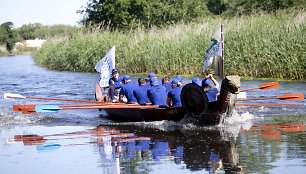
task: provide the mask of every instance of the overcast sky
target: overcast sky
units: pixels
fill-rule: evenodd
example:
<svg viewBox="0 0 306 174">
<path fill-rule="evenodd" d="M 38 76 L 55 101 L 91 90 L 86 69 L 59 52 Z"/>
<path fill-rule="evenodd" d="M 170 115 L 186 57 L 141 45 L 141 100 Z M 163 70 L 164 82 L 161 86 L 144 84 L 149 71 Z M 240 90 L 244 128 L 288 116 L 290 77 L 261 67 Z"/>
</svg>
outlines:
<svg viewBox="0 0 306 174">
<path fill-rule="evenodd" d="M 81 20 L 81 15 L 76 13 L 76 11 L 81 9 L 82 6 L 86 7 L 86 3 L 90 0 L 0 0 L 0 24 L 7 22 L 13 22 L 15 27 L 14 28 L 20 27 L 24 24 L 35 23 L 40 23 L 44 25 L 64 24 L 68 25 L 77 26 L 77 21 Z"/>
</svg>

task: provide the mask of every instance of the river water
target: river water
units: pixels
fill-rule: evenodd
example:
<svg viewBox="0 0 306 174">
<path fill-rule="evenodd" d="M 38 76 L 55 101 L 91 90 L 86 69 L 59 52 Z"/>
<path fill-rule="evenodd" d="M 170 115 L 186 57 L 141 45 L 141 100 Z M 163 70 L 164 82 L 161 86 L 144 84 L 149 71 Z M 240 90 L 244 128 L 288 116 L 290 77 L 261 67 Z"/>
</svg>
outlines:
<svg viewBox="0 0 306 174">
<path fill-rule="evenodd" d="M 232 118 L 226 120 L 224 125 L 205 127 L 198 127 L 184 120 L 177 122 L 168 121 L 150 122 L 119 122 L 113 121 L 104 113 L 97 110 L 66 110 L 50 113 L 24 115 L 12 110 L 13 105 L 44 104 L 67 105 L 76 103 L 55 101 L 26 99 L 20 100 L 8 100 L 3 98 L 3 93 L 15 93 L 30 97 L 58 98 L 84 100 L 94 100 L 94 84 L 98 79 L 98 73 L 85 73 L 53 71 L 35 65 L 31 56 L 0 57 L 0 174 L 15 173 L 128 173 L 214 173 L 303 173 L 306 166 L 306 136 L 305 132 L 306 110 L 305 106 L 237 106 Z M 247 98 L 272 97 L 277 97 L 283 94 L 305 93 L 306 85 L 305 81 L 280 81 L 280 88 L 267 90 L 254 90 L 247 92 Z M 242 89 L 254 88 L 274 80 L 258 80 L 241 80 Z M 306 101 L 283 101 L 275 98 L 274 100 L 262 100 L 242 103 L 296 103 L 301 104 Z M 183 83 L 189 83 L 192 78 L 185 78 Z M 136 81 L 139 76 L 133 76 L 132 80 Z"/>
</svg>

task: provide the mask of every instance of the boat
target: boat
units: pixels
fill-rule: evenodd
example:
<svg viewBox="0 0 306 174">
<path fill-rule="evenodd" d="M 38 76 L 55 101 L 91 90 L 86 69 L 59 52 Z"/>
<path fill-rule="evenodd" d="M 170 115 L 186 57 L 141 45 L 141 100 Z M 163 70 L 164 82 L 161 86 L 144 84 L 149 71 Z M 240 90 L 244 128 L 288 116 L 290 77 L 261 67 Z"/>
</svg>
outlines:
<svg viewBox="0 0 306 174">
<path fill-rule="evenodd" d="M 166 107 L 146 108 L 142 107 L 136 108 L 106 108 L 102 110 L 107 113 L 110 119 L 114 119 L 128 121 L 154 121 L 169 120 L 178 121 L 182 119 L 187 116 L 193 118 L 196 122 L 196 124 L 203 125 L 209 125 L 222 123 L 225 117 L 231 116 L 234 107 L 236 96 L 239 92 L 240 84 L 240 76 L 226 76 L 222 83 L 220 93 L 216 101 L 209 102 L 205 93 L 202 88 L 195 84 L 191 83 L 184 86 L 182 90 L 181 95 L 182 107 Z M 100 87 L 96 87 L 96 98 L 102 98 L 102 92 Z"/>
<path fill-rule="evenodd" d="M 185 110 L 181 107 L 161 107 L 157 108 L 129 108 L 109 109 L 102 109 L 113 119 L 114 119 L 126 121 L 156 121 L 169 120 L 178 121 L 182 119 L 186 114 Z"/>
</svg>

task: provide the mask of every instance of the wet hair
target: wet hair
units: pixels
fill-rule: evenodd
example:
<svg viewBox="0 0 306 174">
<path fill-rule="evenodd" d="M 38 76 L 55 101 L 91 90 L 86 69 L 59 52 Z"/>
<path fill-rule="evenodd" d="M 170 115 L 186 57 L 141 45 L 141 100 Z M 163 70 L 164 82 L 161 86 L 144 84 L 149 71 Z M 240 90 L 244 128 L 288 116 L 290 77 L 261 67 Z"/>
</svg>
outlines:
<svg viewBox="0 0 306 174">
<path fill-rule="evenodd" d="M 146 79 L 142 78 L 139 78 L 138 80 L 138 84 L 141 85 L 145 84 L 146 83 Z"/>
<path fill-rule="evenodd" d="M 170 80 L 170 76 L 165 76 L 162 78 L 162 82 L 164 85 L 165 82 L 169 82 Z"/>
</svg>

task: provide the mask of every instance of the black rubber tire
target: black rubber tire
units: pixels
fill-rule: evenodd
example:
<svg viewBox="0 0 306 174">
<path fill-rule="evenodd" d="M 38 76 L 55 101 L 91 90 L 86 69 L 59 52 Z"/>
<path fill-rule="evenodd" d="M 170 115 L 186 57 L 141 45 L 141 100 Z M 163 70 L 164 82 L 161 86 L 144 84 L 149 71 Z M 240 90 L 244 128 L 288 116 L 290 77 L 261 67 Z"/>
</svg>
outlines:
<svg viewBox="0 0 306 174">
<path fill-rule="evenodd" d="M 188 114 L 193 115 L 200 115 L 208 112 L 208 102 L 209 102 L 206 94 L 201 87 L 195 84 L 191 83 L 190 83 L 186 85 L 185 85 L 182 90 L 181 93 L 181 99 L 182 105 L 184 109 Z"/>
</svg>

